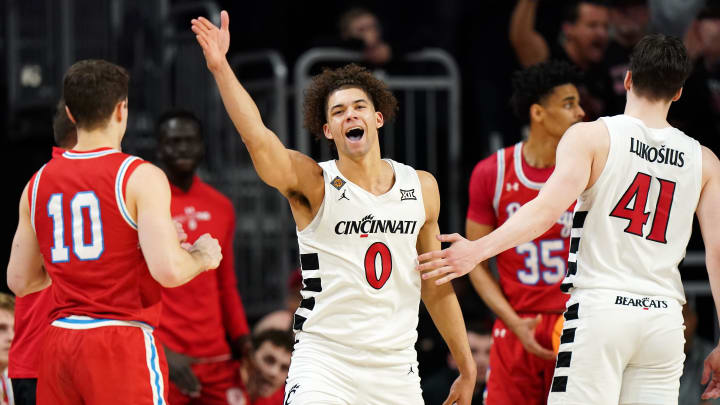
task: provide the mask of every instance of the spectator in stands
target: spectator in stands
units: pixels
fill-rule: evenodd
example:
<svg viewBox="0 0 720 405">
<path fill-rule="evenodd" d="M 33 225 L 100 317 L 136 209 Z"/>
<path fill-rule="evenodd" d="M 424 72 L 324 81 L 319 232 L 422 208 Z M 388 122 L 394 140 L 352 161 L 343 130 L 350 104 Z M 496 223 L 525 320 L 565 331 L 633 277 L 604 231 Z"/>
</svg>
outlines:
<svg viewBox="0 0 720 405">
<path fill-rule="evenodd" d="M 610 40 L 605 58 L 605 63 L 612 81 L 612 91 L 614 98 L 609 109 L 616 112 L 623 111 L 626 99 L 626 92 L 624 86 L 624 79 L 629 65 L 630 55 L 634 46 L 638 43 L 641 38 L 649 32 L 650 16 L 650 11 L 646 0 L 613 0 L 610 9 Z"/>
<path fill-rule="evenodd" d="M 359 41 L 365 60 L 371 64 L 377 66 L 381 66 L 386 64 L 392 59 L 392 49 L 388 43 L 383 40 L 381 27 L 377 16 L 368 10 L 363 8 L 351 8 L 340 17 L 339 24 L 340 36 L 343 41 Z"/>
<path fill-rule="evenodd" d="M 679 101 L 670 109 L 668 119 L 670 123 L 698 140 L 718 155 L 720 151 L 720 140 L 718 136 L 720 132 L 720 1 L 712 0 L 700 12 L 697 18 L 692 24 L 685 38 L 685 42 L 688 49 L 694 49 L 695 64 L 692 73 L 685 83 L 683 95 Z"/>
<path fill-rule="evenodd" d="M 269 329 L 255 335 L 252 340 L 252 350 L 247 359 L 243 359 L 240 368 L 240 390 L 235 390 L 231 395 L 233 403 L 252 405 L 282 405 L 284 396 L 284 384 L 287 377 L 294 343 L 294 334 L 288 330 L 281 330 Z M 292 393 L 288 393 L 286 404 L 290 404 Z"/>
<path fill-rule="evenodd" d="M 578 88 L 586 115 L 586 120 L 594 120 L 600 116 L 615 113 L 609 106 L 613 101 L 612 84 L 606 66 L 603 62 L 608 44 L 609 10 L 605 3 L 594 0 L 581 0 L 570 4 L 564 13 L 560 40 L 557 44 L 549 43 L 535 28 L 535 19 L 539 0 L 518 0 L 511 17 L 510 26 L 510 40 L 518 60 L 524 68 L 551 59 L 568 61 L 578 67 L 584 73 L 584 80 Z"/>
<path fill-rule="evenodd" d="M 255 325 L 253 329 L 253 334 L 256 335 L 266 330 L 272 329 L 285 330 L 291 330 L 293 322 L 293 316 L 300 304 L 302 297 L 300 292 L 303 286 L 302 281 L 302 276 L 300 268 L 296 268 L 290 274 L 287 281 L 287 293 L 285 299 L 285 308 L 274 311 L 261 318 Z"/>
<path fill-rule="evenodd" d="M 238 363 L 233 360 L 249 350 L 249 329 L 237 287 L 234 265 L 233 244 L 235 229 L 235 213 L 231 201 L 197 177 L 195 172 L 204 154 L 204 148 L 201 122 L 193 113 L 181 110 L 173 110 L 165 113 L 157 120 L 156 131 L 158 139 L 157 156 L 170 182 L 171 194 L 171 213 L 175 222 L 182 224 L 190 244 L 203 233 L 215 235 L 220 242 L 223 258 L 218 268 L 201 274 L 186 284 L 175 288 L 164 288 L 162 294 L 163 310 L 157 334 L 164 344 L 169 368 L 170 389 L 169 402 L 173 404 L 228 404 L 228 392 L 237 387 Z"/>
<path fill-rule="evenodd" d="M 14 334 L 14 319 L 15 297 L 4 293 L 0 293 L 0 388 L 0 405 L 14 405 L 12 386 L 8 377 L 8 371 L 9 353 Z"/>
<path fill-rule="evenodd" d="M 680 383 L 679 400 L 678 405 L 720 405 L 720 400 L 711 400 L 701 401 L 701 395 L 705 388 L 701 383 L 702 374 L 704 361 L 707 356 L 714 348 L 714 344 L 702 338 L 695 333 L 698 325 L 698 316 L 690 300 L 683 306 L 682 313 L 684 319 L 685 327 L 684 333 L 685 339 L 684 351 L 686 356 L 683 369 L 683 373 L 680 379 Z"/>
<path fill-rule="evenodd" d="M 651 17 L 651 31 L 682 38 L 693 20 L 706 3 L 706 0 L 648 0 Z M 688 49 L 689 54 L 692 49 Z"/>
<path fill-rule="evenodd" d="M 8 373 L 12 383 L 12 389 L 15 405 L 36 405 L 36 397 L 38 366 L 40 348 L 46 329 L 50 323 L 51 290 L 52 286 L 43 290 L 17 298 L 15 302 L 14 319 L 14 337 L 9 356 Z M 61 153 L 66 149 L 72 149 L 77 142 L 77 132 L 74 123 L 69 119 L 65 110 L 65 102 L 61 99 L 56 106 L 56 110 L 53 120 L 53 135 L 55 143 L 58 147 L 53 149 L 53 153 Z"/>
<path fill-rule="evenodd" d="M 489 327 L 481 322 L 470 322 L 466 326 L 470 348 L 477 367 L 476 383 L 472 403 L 474 405 L 482 405 L 484 400 L 483 396 L 487 375 L 489 361 L 489 357 L 492 340 Z M 423 396 L 427 405 L 443 405 L 450 387 L 459 374 L 457 365 L 448 351 L 447 356 L 447 366 L 437 371 L 429 377 L 423 380 L 422 384 Z"/>
</svg>

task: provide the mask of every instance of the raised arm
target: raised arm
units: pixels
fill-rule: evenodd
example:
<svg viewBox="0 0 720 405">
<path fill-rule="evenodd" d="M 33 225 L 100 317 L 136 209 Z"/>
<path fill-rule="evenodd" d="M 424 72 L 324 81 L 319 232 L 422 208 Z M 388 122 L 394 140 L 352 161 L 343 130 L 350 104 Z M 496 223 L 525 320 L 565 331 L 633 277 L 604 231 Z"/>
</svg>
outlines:
<svg viewBox="0 0 720 405">
<path fill-rule="evenodd" d="M 701 230 L 706 254 L 706 265 L 713 298 L 715 303 L 716 315 L 720 315 L 720 230 L 718 226 L 720 222 L 720 178 L 720 163 L 714 153 L 705 147 L 703 147 L 702 155 L 703 185 L 700 198 L 696 212 Z M 702 399 L 720 398 L 720 343 L 705 360 L 702 383 L 706 384 L 710 379 L 710 383 L 702 396 Z"/>
<path fill-rule="evenodd" d="M 28 199 L 28 188 L 27 184 L 20 197 L 18 226 L 14 236 L 7 271 L 7 284 L 16 296 L 21 297 L 34 292 L 42 290 L 51 284 L 51 280 L 43 266 L 43 262 L 36 236 L 31 224 Z"/>
<path fill-rule="evenodd" d="M 321 168 L 309 157 L 298 152 L 287 149 L 276 135 L 264 125 L 259 111 L 255 103 L 236 77 L 226 58 L 230 43 L 229 18 L 227 11 L 221 11 L 221 25 L 219 29 L 203 16 L 192 20 L 192 29 L 203 51 L 207 65 L 215 80 L 222 98 L 225 108 L 248 150 L 258 175 L 267 184 L 277 189 L 287 197 L 294 192 L 299 192 L 309 198 L 314 207 L 319 205 L 316 194 L 321 193 L 318 199 L 322 200 L 323 181 Z"/>
<path fill-rule="evenodd" d="M 453 384 L 446 403 L 451 404 L 455 402 L 460 405 L 470 405 L 476 379 L 477 369 L 470 350 L 463 318 L 460 307 L 451 284 L 439 286 L 428 280 L 423 280 L 421 287 L 422 299 L 438 330 L 442 336 L 458 366 L 460 375 Z M 440 206 L 440 201 L 437 183 L 432 174 L 422 171 L 417 171 L 421 182 L 423 199 L 426 213 L 426 222 L 420 230 L 418 235 L 417 246 L 418 253 L 439 249 L 440 244 L 436 237 L 439 233 L 438 219 Z"/>
<path fill-rule="evenodd" d="M 518 0 L 511 17 L 510 25 L 509 38 L 519 62 L 525 68 L 538 63 L 548 60 L 550 56 L 550 52 L 547 42 L 534 28 L 535 24 L 538 0 Z"/>
<path fill-rule="evenodd" d="M 176 226 L 171 219 L 170 208 L 170 190 L 168 181 L 163 171 L 151 164 L 146 163 L 138 166 L 128 179 L 126 200 L 131 211 L 137 219 L 139 243 L 151 274 L 163 287 L 174 287 L 184 284 L 203 271 L 216 268 L 222 258 L 221 249 L 217 240 L 206 234 L 197 239 L 193 245 L 186 250 L 181 247 Z"/>
<path fill-rule="evenodd" d="M 531 318 L 521 318 L 512 307 L 503 293 L 497 280 L 492 274 L 487 260 L 480 262 L 469 274 L 471 283 L 478 294 L 492 311 L 496 314 L 519 339 L 527 351 L 541 358 L 551 359 L 555 357 L 554 353 L 538 343 L 534 333 L 537 325 L 541 320 L 541 315 Z M 479 239 L 491 233 L 494 227 L 489 225 L 480 224 L 469 219 L 466 222 L 466 237 L 471 241 Z"/>
<path fill-rule="evenodd" d="M 552 174 L 539 193 L 537 197 L 524 205 L 500 227 L 484 238 L 471 242 L 457 234 L 439 236 L 440 241 L 453 242 L 453 246 L 438 252 L 430 252 L 419 257 L 420 261 L 435 260 L 418 265 L 418 270 L 424 271 L 423 278 L 438 278 L 435 283 L 444 283 L 468 273 L 479 263 L 503 251 L 534 239 L 549 229 L 588 185 L 595 155 L 608 141 L 606 128 L 601 121 L 574 124 L 563 136 L 556 151 L 556 166 Z"/>
</svg>

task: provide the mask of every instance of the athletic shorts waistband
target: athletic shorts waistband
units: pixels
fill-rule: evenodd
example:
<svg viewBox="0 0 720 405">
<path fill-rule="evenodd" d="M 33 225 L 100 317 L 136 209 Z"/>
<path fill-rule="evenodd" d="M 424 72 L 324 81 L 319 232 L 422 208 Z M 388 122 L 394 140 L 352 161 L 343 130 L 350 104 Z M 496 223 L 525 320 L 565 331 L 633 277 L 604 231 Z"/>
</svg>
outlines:
<svg viewBox="0 0 720 405">
<path fill-rule="evenodd" d="M 68 329 L 91 329 L 109 326 L 126 326 L 137 327 L 147 331 L 153 331 L 154 328 L 146 323 L 139 321 L 130 321 L 110 319 L 94 318 L 86 316 L 73 315 L 57 319 L 50 324 L 53 326 Z"/>
</svg>

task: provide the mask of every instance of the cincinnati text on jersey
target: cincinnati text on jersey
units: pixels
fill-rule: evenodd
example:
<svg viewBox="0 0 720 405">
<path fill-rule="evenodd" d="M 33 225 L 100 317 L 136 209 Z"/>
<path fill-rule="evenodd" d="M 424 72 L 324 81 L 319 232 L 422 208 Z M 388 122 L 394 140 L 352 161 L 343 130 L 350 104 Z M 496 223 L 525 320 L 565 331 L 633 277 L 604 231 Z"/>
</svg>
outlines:
<svg viewBox="0 0 720 405">
<path fill-rule="evenodd" d="M 630 152 L 635 154 L 641 158 L 652 163 L 658 163 L 671 165 L 679 167 L 684 167 L 684 152 L 669 148 L 666 148 L 664 144 L 659 148 L 649 146 L 642 142 L 631 137 L 630 140 Z"/>
<path fill-rule="evenodd" d="M 641 298 L 631 298 L 623 296 L 616 296 L 615 304 L 618 305 L 641 307 L 645 309 L 650 308 L 668 308 L 667 301 L 663 300 L 657 300 L 651 299 L 647 297 Z"/>
<path fill-rule="evenodd" d="M 413 234 L 416 228 L 417 221 L 403 220 L 375 219 L 372 215 L 368 215 L 358 221 L 339 221 L 335 227 L 335 233 L 339 235 L 358 234 L 388 233 Z"/>
</svg>

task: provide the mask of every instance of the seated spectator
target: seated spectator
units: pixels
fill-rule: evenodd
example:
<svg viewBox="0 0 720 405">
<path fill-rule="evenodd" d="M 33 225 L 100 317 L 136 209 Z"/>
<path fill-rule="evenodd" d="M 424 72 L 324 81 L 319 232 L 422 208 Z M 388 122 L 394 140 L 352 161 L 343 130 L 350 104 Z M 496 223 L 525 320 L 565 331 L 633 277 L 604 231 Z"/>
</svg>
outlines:
<svg viewBox="0 0 720 405">
<path fill-rule="evenodd" d="M 14 405 L 13 393 L 11 383 L 8 377 L 8 357 L 11 345 L 14 335 L 14 319 L 15 297 L 4 293 L 0 293 L 0 369 L 1 373 L 0 378 L 0 405 Z"/>
<path fill-rule="evenodd" d="M 701 383 L 704 361 L 707 356 L 714 348 L 714 344 L 702 338 L 696 334 L 698 323 L 698 316 L 693 306 L 688 302 L 683 307 L 682 312 L 685 324 L 684 337 L 685 335 L 685 344 L 684 349 L 686 357 L 683 369 L 683 373 L 680 379 L 679 401 L 678 405 L 720 405 L 720 400 L 715 400 L 701 401 L 701 395 L 705 388 Z"/>
<path fill-rule="evenodd" d="M 701 11 L 689 30 L 685 39 L 686 46 L 690 49 L 694 49 L 695 61 L 693 71 L 684 86 L 682 96 L 669 111 L 668 121 L 718 154 L 720 153 L 720 140 L 718 136 L 720 132 L 720 1 L 711 1 Z"/>
<path fill-rule="evenodd" d="M 294 342 L 294 336 L 291 331 L 269 329 L 255 335 L 252 339 L 252 349 L 247 359 L 242 360 L 240 371 L 240 390 L 236 390 L 228 394 L 229 402 L 247 405 L 282 405 L 284 397 L 284 384 L 288 374 Z M 285 403 L 291 404 L 290 396 Z"/>
<path fill-rule="evenodd" d="M 510 40 L 520 65 L 525 68 L 550 59 L 556 59 L 566 61 L 578 67 L 584 73 L 584 80 L 578 88 L 587 120 L 593 120 L 601 116 L 618 113 L 610 107 L 613 102 L 612 85 L 604 60 L 608 44 L 609 9 L 604 3 L 593 0 L 583 0 L 574 2 L 567 7 L 563 19 L 560 41 L 556 44 L 550 43 L 535 29 L 535 19 L 539 2 L 535 0 L 518 0 L 510 21 Z"/>
<path fill-rule="evenodd" d="M 488 370 L 490 348 L 492 341 L 490 328 L 479 322 L 471 322 L 467 327 L 468 339 L 472 354 L 477 366 L 477 372 L 475 389 L 472 401 L 472 405 L 479 405 L 483 404 L 483 396 Z M 447 353 L 447 366 L 437 371 L 422 381 L 423 396 L 427 405 L 440 405 L 444 402 L 452 384 L 459 375 L 457 365 L 451 355 Z"/>
<path fill-rule="evenodd" d="M 606 53 L 605 60 L 612 83 L 612 91 L 614 98 L 610 110 L 619 113 L 624 109 L 626 98 L 626 92 L 624 86 L 624 80 L 629 64 L 629 58 L 633 48 L 643 36 L 649 32 L 650 14 L 647 0 L 613 0 L 610 9 L 610 41 Z"/>
<path fill-rule="evenodd" d="M 359 41 L 360 46 L 366 61 L 376 66 L 381 66 L 386 64 L 392 59 L 392 48 L 383 40 L 381 27 L 377 17 L 373 13 L 366 9 L 362 8 L 352 8 L 344 13 L 340 18 L 339 26 L 341 39 L 344 41 Z"/>
</svg>

